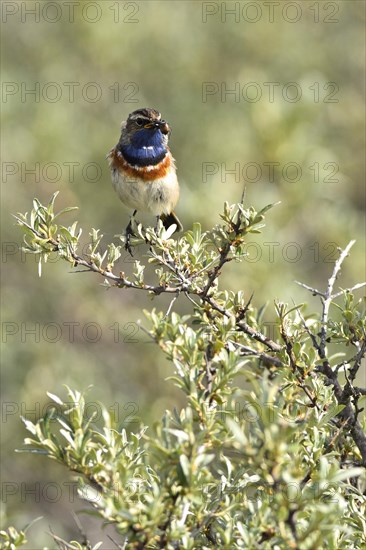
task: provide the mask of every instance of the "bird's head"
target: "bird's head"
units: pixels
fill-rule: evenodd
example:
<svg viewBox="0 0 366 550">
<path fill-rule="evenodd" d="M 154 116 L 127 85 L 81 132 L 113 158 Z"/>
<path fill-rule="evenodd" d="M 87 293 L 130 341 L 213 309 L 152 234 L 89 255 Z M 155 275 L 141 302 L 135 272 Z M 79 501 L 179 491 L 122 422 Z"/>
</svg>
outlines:
<svg viewBox="0 0 366 550">
<path fill-rule="evenodd" d="M 140 147 L 152 145 L 167 144 L 170 132 L 170 128 L 167 122 L 161 118 L 161 114 L 157 110 L 150 108 L 142 108 L 131 113 L 128 117 L 126 122 L 122 124 L 122 136 L 128 139 L 129 142 L 135 146 Z"/>
<path fill-rule="evenodd" d="M 157 110 L 150 108 L 142 108 L 133 112 L 128 116 L 127 121 L 122 123 L 119 145 L 120 150 L 128 161 L 134 164 L 141 164 L 143 165 L 154 164 L 161 161 L 164 157 L 168 150 L 168 141 L 171 130 L 167 122 L 161 118 L 161 114 Z"/>
</svg>

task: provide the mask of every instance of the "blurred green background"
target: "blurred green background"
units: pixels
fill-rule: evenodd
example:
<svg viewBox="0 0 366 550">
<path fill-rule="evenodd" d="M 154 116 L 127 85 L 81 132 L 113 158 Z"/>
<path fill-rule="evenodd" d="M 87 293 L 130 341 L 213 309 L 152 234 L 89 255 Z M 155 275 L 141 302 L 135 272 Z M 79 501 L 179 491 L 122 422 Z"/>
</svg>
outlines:
<svg viewBox="0 0 366 550">
<path fill-rule="evenodd" d="M 182 195 L 177 211 L 187 230 L 198 220 L 206 230 L 218 222 L 224 201 L 237 202 L 246 184 L 247 203 L 259 208 L 273 201 L 282 203 L 268 214 L 265 233 L 252 239 L 247 262 L 231 265 L 222 279 L 222 285 L 254 294 L 253 303 L 259 307 L 268 301 L 267 321 L 273 319 L 273 300 L 308 302 L 311 311 L 318 304 L 293 282 L 297 279 L 316 287 L 323 287 L 337 248 L 356 238 L 350 261 L 345 263 L 339 285 L 346 287 L 364 279 L 365 269 L 364 15 L 365 4 L 359 1 L 311 2 L 180 2 L 2 2 L 2 139 L 2 267 L 3 271 L 2 364 L 3 395 L 2 438 L 2 477 L 4 524 L 12 523 L 20 528 L 39 515 L 44 518 L 29 531 L 30 548 L 50 544 L 49 529 L 66 538 L 78 536 L 69 510 L 81 508 L 61 467 L 28 454 L 14 454 L 26 434 L 19 418 L 20 413 L 35 421 L 49 401 L 45 392 L 62 393 L 64 383 L 81 390 L 93 385 L 88 395 L 98 413 L 98 400 L 115 412 L 121 426 L 136 430 L 139 421 L 151 425 L 169 408 L 182 406 L 182 399 L 167 378 L 173 369 L 136 324 L 145 308 L 167 309 L 168 302 L 163 295 L 153 302 L 143 293 L 113 290 L 106 292 L 96 275 L 71 273 L 66 263 L 51 261 L 38 279 L 36 259 L 20 254 L 21 235 L 10 213 L 30 211 L 33 196 L 45 202 L 59 189 L 56 209 L 77 204 L 80 212 L 68 214 L 63 223 L 79 219 L 85 244 L 91 227 L 100 228 L 108 243 L 127 225 L 128 214 L 113 192 L 105 156 L 118 140 L 120 123 L 132 110 L 147 106 L 159 109 L 172 126 L 171 149 L 176 160 Z M 92 542 L 105 538 L 91 519 L 81 518 Z M 176 310 L 185 312 L 188 306 L 178 300 Z M 130 269 L 127 255 L 119 268 Z"/>
</svg>

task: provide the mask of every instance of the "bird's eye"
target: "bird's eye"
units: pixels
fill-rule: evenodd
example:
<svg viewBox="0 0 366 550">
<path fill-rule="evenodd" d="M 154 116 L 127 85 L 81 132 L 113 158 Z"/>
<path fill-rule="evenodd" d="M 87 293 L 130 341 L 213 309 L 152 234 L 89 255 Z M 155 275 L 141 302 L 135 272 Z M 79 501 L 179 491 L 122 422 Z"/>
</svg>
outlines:
<svg viewBox="0 0 366 550">
<path fill-rule="evenodd" d="M 139 126 L 143 126 L 144 122 L 145 121 L 141 118 L 137 118 L 136 120 L 136 124 Z"/>
</svg>

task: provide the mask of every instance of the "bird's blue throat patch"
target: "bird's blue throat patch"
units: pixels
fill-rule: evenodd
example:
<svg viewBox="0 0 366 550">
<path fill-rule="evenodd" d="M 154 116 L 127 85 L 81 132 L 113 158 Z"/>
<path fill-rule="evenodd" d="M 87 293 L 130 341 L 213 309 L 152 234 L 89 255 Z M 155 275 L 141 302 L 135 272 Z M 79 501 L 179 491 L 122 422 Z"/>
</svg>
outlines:
<svg viewBox="0 0 366 550">
<path fill-rule="evenodd" d="M 155 165 L 163 160 L 167 152 L 167 150 L 163 142 L 163 135 L 159 129 L 141 129 L 132 136 L 130 145 L 120 144 L 119 148 L 124 158 L 129 164 L 137 166 L 144 166 Z"/>
</svg>

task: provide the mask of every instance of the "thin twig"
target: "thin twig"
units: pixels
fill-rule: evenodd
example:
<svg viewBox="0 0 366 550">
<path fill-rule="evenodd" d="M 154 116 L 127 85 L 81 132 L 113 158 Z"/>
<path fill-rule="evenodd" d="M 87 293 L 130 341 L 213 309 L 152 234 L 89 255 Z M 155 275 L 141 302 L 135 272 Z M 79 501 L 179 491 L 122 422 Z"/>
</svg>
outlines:
<svg viewBox="0 0 366 550">
<path fill-rule="evenodd" d="M 249 356 L 254 356 L 261 360 L 265 363 L 269 363 L 275 365 L 273 366 L 279 367 L 283 366 L 281 360 L 276 357 L 274 357 L 263 352 L 258 351 L 237 342 L 229 341 L 229 343 L 239 348 L 244 352 L 240 355 L 251 357 Z"/>
<path fill-rule="evenodd" d="M 332 295 L 332 299 L 334 299 L 340 296 L 341 296 L 345 293 L 351 292 L 360 288 L 364 287 L 366 284 L 366 282 L 365 282 L 354 285 L 353 287 L 347 288 L 336 293 Z"/>
<path fill-rule="evenodd" d="M 296 308 L 296 309 L 304 328 L 306 332 L 310 337 L 313 345 L 315 349 L 319 352 L 320 352 L 320 348 L 317 340 L 315 335 L 312 333 L 307 325 L 304 317 L 302 314 L 300 306 Z"/>
<path fill-rule="evenodd" d="M 210 395 L 212 391 L 212 389 L 213 379 L 216 372 L 216 370 L 211 368 L 212 360 L 214 356 L 214 349 L 213 351 L 214 346 L 213 346 L 212 342 L 209 342 L 205 351 L 206 369 L 207 391 L 208 395 Z"/>
<path fill-rule="evenodd" d="M 248 301 L 245 305 L 239 312 L 238 317 L 237 315 L 237 320 L 240 321 L 245 318 L 247 311 L 248 311 L 254 295 L 254 293 L 253 291 Z"/>
<path fill-rule="evenodd" d="M 74 511 L 72 511 L 72 515 L 75 522 L 82 538 L 82 544 L 87 547 L 89 548 L 90 546 L 90 542 L 89 542 L 85 532 L 79 519 L 77 515 Z"/>
<path fill-rule="evenodd" d="M 169 315 L 171 311 L 173 306 L 179 295 L 180 291 L 178 289 L 176 295 L 177 296 L 174 296 L 170 303 L 168 308 L 164 316 L 164 318 L 167 318 Z"/>
<path fill-rule="evenodd" d="M 364 333 L 364 338 L 361 346 L 358 352 L 354 358 L 354 364 L 349 370 L 349 377 L 351 382 L 353 382 L 359 369 L 360 368 L 362 359 L 365 357 L 366 347 L 366 336 Z"/>
<path fill-rule="evenodd" d="M 315 296 L 321 296 L 325 298 L 326 297 L 325 293 L 322 292 L 301 282 L 297 281 L 295 281 L 295 283 L 304 288 L 308 290 Z"/>
<path fill-rule="evenodd" d="M 351 240 L 344 250 L 340 252 L 340 255 L 338 259 L 335 263 L 332 274 L 328 280 L 328 285 L 325 294 L 324 299 L 322 299 L 323 313 L 322 311 L 321 322 L 322 324 L 320 334 L 320 348 L 321 358 L 324 359 L 326 355 L 326 349 L 327 327 L 330 304 L 331 305 L 333 288 L 338 274 L 341 268 L 343 262 L 346 258 L 355 241 Z"/>
<path fill-rule="evenodd" d="M 125 550 L 127 543 L 127 537 L 126 539 L 122 546 L 114 540 L 110 535 L 107 535 L 107 536 L 115 545 L 118 550 Z"/>
<path fill-rule="evenodd" d="M 76 546 L 72 545 L 60 537 L 55 534 L 51 532 L 48 534 L 50 534 L 60 549 L 61 550 L 69 549 L 74 550 Z"/>
<path fill-rule="evenodd" d="M 298 538 L 296 526 L 295 515 L 297 511 L 296 509 L 289 509 L 288 514 L 286 521 L 291 531 L 295 544 L 294 550 L 298 550 Z"/>
<path fill-rule="evenodd" d="M 200 306 L 193 300 L 193 299 L 186 290 L 184 293 L 187 299 L 197 308 Z"/>
<path fill-rule="evenodd" d="M 228 240 L 221 250 L 217 265 L 213 268 L 209 276 L 208 281 L 201 294 L 203 297 L 207 295 L 210 289 L 214 282 L 217 278 L 220 273 L 220 271 L 224 264 L 232 260 L 233 259 L 228 257 L 231 249 L 232 243 L 233 242 Z M 240 228 L 242 220 L 242 212 L 239 208 L 237 215 L 237 221 L 231 224 L 235 234 L 235 237 L 240 234 Z M 242 195 L 241 204 L 243 204 L 245 197 L 245 189 Z"/>
<path fill-rule="evenodd" d="M 249 326 L 246 322 L 242 320 L 238 321 L 229 311 L 222 307 L 214 300 L 209 296 L 203 296 L 199 292 L 197 294 L 203 301 L 207 303 L 215 310 L 219 312 L 223 315 L 228 318 L 234 317 L 236 326 L 240 329 L 239 330 L 249 335 L 255 340 L 260 342 L 266 346 L 273 351 L 278 352 L 282 350 L 282 346 L 273 341 L 265 335 Z"/>
<path fill-rule="evenodd" d="M 157 343 L 157 341 L 153 335 L 152 335 L 150 331 L 149 331 L 144 327 L 143 326 L 139 321 L 138 323 L 139 329 L 140 329 L 150 338 L 152 342 Z"/>
</svg>

